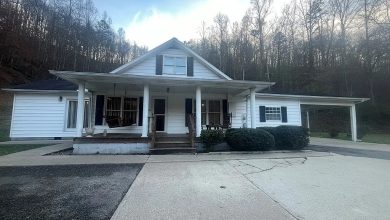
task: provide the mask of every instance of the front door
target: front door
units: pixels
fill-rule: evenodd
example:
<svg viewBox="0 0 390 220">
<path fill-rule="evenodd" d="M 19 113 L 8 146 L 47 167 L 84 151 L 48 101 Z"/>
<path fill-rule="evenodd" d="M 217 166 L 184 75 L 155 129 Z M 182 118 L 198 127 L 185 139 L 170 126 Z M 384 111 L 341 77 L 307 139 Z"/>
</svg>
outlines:
<svg viewBox="0 0 390 220">
<path fill-rule="evenodd" d="M 154 114 L 156 118 L 156 131 L 165 131 L 165 110 L 166 108 L 165 103 L 165 99 L 154 99 Z"/>
</svg>

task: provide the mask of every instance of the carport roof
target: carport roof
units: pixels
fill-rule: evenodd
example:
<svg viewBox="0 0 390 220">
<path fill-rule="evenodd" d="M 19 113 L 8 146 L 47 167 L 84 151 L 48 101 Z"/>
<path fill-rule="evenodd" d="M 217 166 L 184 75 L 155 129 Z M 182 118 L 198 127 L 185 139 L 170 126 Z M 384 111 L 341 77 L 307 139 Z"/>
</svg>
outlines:
<svg viewBox="0 0 390 220">
<path fill-rule="evenodd" d="M 320 96 L 298 95 L 278 94 L 264 93 L 256 93 L 256 97 L 267 98 L 277 98 L 284 99 L 299 100 L 300 104 L 311 105 L 345 105 L 356 104 L 364 102 L 369 100 L 369 98 L 344 97 L 326 96 Z"/>
</svg>

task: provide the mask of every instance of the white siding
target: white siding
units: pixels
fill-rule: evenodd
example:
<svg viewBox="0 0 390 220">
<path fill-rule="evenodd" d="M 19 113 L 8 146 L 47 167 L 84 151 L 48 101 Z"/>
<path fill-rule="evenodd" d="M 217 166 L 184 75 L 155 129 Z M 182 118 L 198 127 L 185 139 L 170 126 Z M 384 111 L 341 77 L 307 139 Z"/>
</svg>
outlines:
<svg viewBox="0 0 390 220">
<path fill-rule="evenodd" d="M 161 77 L 167 76 L 172 77 L 180 77 L 187 78 L 187 76 L 185 75 L 168 75 L 156 76 L 155 72 L 156 70 L 156 58 L 157 57 L 153 56 L 148 58 L 142 62 L 127 70 L 124 74 L 128 74 L 141 75 Z M 195 59 L 194 60 L 194 76 L 190 78 L 212 79 L 221 79 L 221 77 L 216 74 L 209 69 L 205 66 L 200 63 Z M 188 56 L 190 56 L 183 51 L 178 49 L 167 49 L 160 54 L 165 55 Z"/>
<path fill-rule="evenodd" d="M 256 120 L 256 127 L 265 127 L 269 126 L 271 127 L 281 125 L 296 125 L 301 126 L 301 112 L 299 100 L 274 99 L 256 98 L 255 114 Z M 248 111 L 250 108 L 250 102 L 244 98 L 238 99 L 232 99 L 229 103 L 230 111 L 233 112 L 232 127 L 237 128 L 244 127 L 244 123 L 250 123 L 251 119 L 250 113 Z M 267 121 L 269 122 L 260 122 L 260 117 L 259 106 L 279 107 L 283 106 L 287 107 L 287 123 L 277 122 L 273 121 L 273 122 Z M 246 121 L 242 119 L 246 117 Z"/>
<path fill-rule="evenodd" d="M 65 120 L 66 96 L 64 96 L 62 101 L 59 100 L 59 94 L 54 95 L 46 94 L 15 94 L 10 134 L 10 138 L 37 137 L 75 137 L 75 131 L 65 131 Z M 77 99 L 77 97 L 73 95 L 72 99 Z"/>
</svg>

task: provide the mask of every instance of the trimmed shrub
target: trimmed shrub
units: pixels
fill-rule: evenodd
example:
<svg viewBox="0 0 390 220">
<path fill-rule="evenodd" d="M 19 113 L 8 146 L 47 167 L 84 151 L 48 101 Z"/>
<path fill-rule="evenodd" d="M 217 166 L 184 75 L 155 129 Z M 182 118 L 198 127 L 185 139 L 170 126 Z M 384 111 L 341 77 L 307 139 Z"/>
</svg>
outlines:
<svg viewBox="0 0 390 220">
<path fill-rule="evenodd" d="M 275 147 L 276 149 L 280 149 L 297 150 L 305 148 L 309 143 L 309 138 L 308 129 L 304 127 L 300 126 L 292 126 L 282 125 L 284 126 L 272 127 L 256 128 L 259 130 L 265 130 L 269 132 L 274 136 L 275 140 Z"/>
<path fill-rule="evenodd" d="M 224 134 L 222 130 L 202 130 L 201 133 L 200 138 L 202 143 L 204 144 L 207 151 L 212 151 L 212 146 L 220 143 L 224 141 Z"/>
<path fill-rule="evenodd" d="M 239 129 L 229 129 L 226 131 L 225 138 L 231 149 L 232 150 L 240 151 L 244 151 L 269 150 L 275 146 L 275 141 L 273 136 L 268 132 L 264 130 L 247 128 L 241 128 Z"/>
</svg>

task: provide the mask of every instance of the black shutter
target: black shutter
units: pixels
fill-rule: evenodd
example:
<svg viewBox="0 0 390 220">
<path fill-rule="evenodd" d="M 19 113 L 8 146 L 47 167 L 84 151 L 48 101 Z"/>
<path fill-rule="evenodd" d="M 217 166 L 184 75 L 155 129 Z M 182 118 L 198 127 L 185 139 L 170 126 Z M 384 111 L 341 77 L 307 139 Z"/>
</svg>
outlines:
<svg viewBox="0 0 390 220">
<path fill-rule="evenodd" d="M 138 117 L 139 115 L 138 120 L 138 126 L 142 126 L 143 124 L 143 97 L 139 97 L 139 107 L 138 105 L 139 112 Z"/>
<path fill-rule="evenodd" d="M 222 114 L 223 118 L 223 122 L 224 124 L 227 120 L 228 112 L 228 104 L 227 99 L 223 99 L 222 102 L 222 110 L 223 116 Z"/>
<path fill-rule="evenodd" d="M 156 75 L 162 75 L 163 63 L 163 55 L 157 55 L 156 58 Z"/>
<path fill-rule="evenodd" d="M 192 114 L 192 99 L 185 99 L 185 125 L 187 128 L 188 124 L 188 114 Z"/>
<path fill-rule="evenodd" d="M 265 106 L 259 106 L 260 120 L 260 122 L 266 122 L 265 113 Z"/>
<path fill-rule="evenodd" d="M 194 68 L 193 61 L 193 57 L 187 57 L 187 76 L 193 76 L 194 74 Z"/>
<path fill-rule="evenodd" d="M 287 107 L 283 107 L 285 106 L 281 107 L 282 122 L 285 123 L 287 123 L 288 122 L 287 117 Z"/>
<path fill-rule="evenodd" d="M 95 120 L 95 125 L 103 125 L 103 121 L 104 105 L 104 96 L 102 95 L 97 95 L 96 98 L 96 103 Z"/>
</svg>

